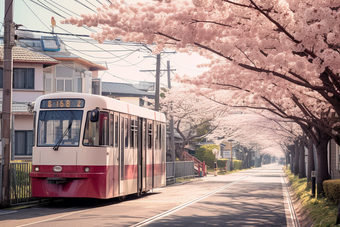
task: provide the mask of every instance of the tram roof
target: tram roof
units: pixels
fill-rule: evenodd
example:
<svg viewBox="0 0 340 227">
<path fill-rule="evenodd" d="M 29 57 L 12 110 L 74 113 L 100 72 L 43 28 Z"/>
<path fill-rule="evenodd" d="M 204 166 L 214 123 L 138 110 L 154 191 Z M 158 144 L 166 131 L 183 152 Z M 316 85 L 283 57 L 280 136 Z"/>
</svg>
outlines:
<svg viewBox="0 0 340 227">
<path fill-rule="evenodd" d="M 93 109 L 97 107 L 101 110 L 110 110 L 126 114 L 128 114 L 140 117 L 159 121 L 164 122 L 166 121 L 165 115 L 163 113 L 155 111 L 142 107 L 105 96 L 90 94 L 78 93 L 66 92 L 61 93 L 56 93 L 44 95 L 38 97 L 35 103 L 35 111 L 41 105 L 37 106 L 42 100 L 47 99 L 73 99 L 80 98 L 85 100 L 85 109 L 89 110 Z"/>
</svg>

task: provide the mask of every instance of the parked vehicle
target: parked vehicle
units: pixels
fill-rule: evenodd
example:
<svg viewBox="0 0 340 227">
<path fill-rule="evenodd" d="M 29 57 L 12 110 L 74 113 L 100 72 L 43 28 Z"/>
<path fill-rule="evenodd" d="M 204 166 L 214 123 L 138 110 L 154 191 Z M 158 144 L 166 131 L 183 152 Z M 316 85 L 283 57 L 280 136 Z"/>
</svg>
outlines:
<svg viewBox="0 0 340 227">
<path fill-rule="evenodd" d="M 34 110 L 34 139 L 32 159 L 33 169 L 30 175 L 32 183 L 32 191 L 33 197 L 82 197 L 103 199 L 107 198 L 120 197 L 130 194 L 142 194 L 152 189 L 166 185 L 166 120 L 164 114 L 114 99 L 102 96 L 78 93 L 54 93 L 41 96 L 36 100 Z"/>
</svg>

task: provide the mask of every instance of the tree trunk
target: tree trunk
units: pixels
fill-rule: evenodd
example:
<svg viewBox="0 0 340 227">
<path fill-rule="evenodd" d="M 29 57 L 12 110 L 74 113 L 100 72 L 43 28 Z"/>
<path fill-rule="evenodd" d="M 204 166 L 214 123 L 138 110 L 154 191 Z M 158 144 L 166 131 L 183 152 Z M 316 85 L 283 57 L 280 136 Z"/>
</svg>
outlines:
<svg viewBox="0 0 340 227">
<path fill-rule="evenodd" d="M 285 156 L 286 160 L 285 163 L 286 161 L 286 170 L 288 167 L 289 162 L 290 164 L 290 159 L 288 151 Z"/>
<path fill-rule="evenodd" d="M 323 185 L 322 185 L 324 181 L 329 179 L 328 170 L 327 151 L 327 146 L 330 139 L 329 136 L 324 136 L 327 138 L 321 138 L 316 148 L 317 152 L 317 167 L 318 165 L 317 172 L 317 194 L 324 194 Z"/>
<path fill-rule="evenodd" d="M 247 156 L 248 169 L 249 168 L 252 166 L 251 163 L 251 152 L 249 152 Z"/>
<path fill-rule="evenodd" d="M 338 204 L 338 209 L 337 213 L 336 224 L 340 224 L 340 199 L 339 197 Z"/>
<path fill-rule="evenodd" d="M 314 157 L 313 146 L 313 142 L 311 138 L 309 138 L 308 143 L 308 162 L 307 166 L 308 164 L 307 178 L 307 182 L 311 182 L 311 171 L 315 171 Z"/>
<path fill-rule="evenodd" d="M 295 152 L 291 150 L 290 166 L 291 173 L 294 173 L 294 164 L 295 156 Z"/>
<path fill-rule="evenodd" d="M 297 139 L 294 143 L 295 151 L 295 157 L 293 158 L 295 158 L 294 162 L 295 160 L 294 165 L 294 175 L 299 175 L 299 161 L 300 155 L 298 154 L 300 154 L 299 150 L 298 141 Z"/>
<path fill-rule="evenodd" d="M 301 139 L 299 147 L 300 151 L 300 157 L 299 174 L 299 178 L 304 178 L 306 177 L 306 173 L 305 166 L 306 168 L 305 161 L 305 151 L 303 142 Z"/>
</svg>

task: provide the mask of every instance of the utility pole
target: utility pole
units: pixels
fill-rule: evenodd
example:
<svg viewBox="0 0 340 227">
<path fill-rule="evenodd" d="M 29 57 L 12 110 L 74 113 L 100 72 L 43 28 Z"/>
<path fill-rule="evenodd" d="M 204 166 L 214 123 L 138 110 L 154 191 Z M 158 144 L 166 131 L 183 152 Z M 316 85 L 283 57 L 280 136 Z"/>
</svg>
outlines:
<svg viewBox="0 0 340 227">
<path fill-rule="evenodd" d="M 161 55 L 159 54 L 157 54 L 156 72 L 156 83 L 155 100 L 155 111 L 159 111 L 159 98 L 160 90 L 159 92 L 160 84 L 160 67 Z"/>
<path fill-rule="evenodd" d="M 11 132 L 12 126 L 11 122 L 12 108 L 12 85 L 13 65 L 13 61 L 12 48 L 15 44 L 14 37 L 13 9 L 13 0 L 5 0 L 4 16 L 4 25 L 5 29 L 4 34 L 4 40 L 3 75 L 3 92 L 2 115 L 2 140 L 3 152 L 2 156 L 3 160 L 2 164 L 4 169 L 3 174 L 3 183 L 2 188 L 1 195 L 3 195 L 2 201 L 2 207 L 10 207 L 10 171 L 11 149 Z"/>
<path fill-rule="evenodd" d="M 156 66 L 156 70 L 140 70 L 140 72 L 156 72 L 156 83 L 155 100 L 155 110 L 158 111 L 159 111 L 159 98 L 160 90 L 159 92 L 160 86 L 160 72 L 163 71 L 169 71 L 167 70 L 162 70 L 160 69 L 161 59 L 161 54 L 157 54 L 156 59 L 157 59 Z M 163 52 L 166 53 L 176 53 L 174 52 Z M 171 71 L 173 71 L 172 69 Z"/>
<path fill-rule="evenodd" d="M 170 129 L 171 145 L 172 154 L 173 168 L 173 177 L 175 177 L 175 154 L 174 137 L 174 129 L 173 120 L 173 116 L 171 116 L 170 121 Z M 171 89 L 171 85 L 170 72 L 170 61 L 167 61 L 167 68 L 168 84 L 168 88 Z M 172 108 L 172 103 L 171 105 L 171 110 Z"/>
</svg>

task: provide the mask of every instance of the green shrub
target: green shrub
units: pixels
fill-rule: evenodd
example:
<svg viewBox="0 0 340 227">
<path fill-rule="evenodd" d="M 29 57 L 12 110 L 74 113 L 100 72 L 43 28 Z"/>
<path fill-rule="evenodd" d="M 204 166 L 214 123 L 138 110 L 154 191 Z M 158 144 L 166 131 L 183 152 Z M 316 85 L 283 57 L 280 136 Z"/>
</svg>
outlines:
<svg viewBox="0 0 340 227">
<path fill-rule="evenodd" d="M 233 162 L 234 170 L 241 170 L 242 168 L 242 161 L 240 160 L 233 159 Z M 217 162 L 218 168 L 223 169 L 225 169 L 226 165 L 226 162 L 229 160 L 227 159 L 221 159 L 217 160 Z"/>
<path fill-rule="evenodd" d="M 212 149 L 216 148 L 217 150 L 219 147 L 220 146 L 213 144 L 209 145 L 204 145 L 199 148 L 196 149 L 196 158 L 200 160 L 201 161 L 205 161 L 205 164 L 209 166 L 210 168 L 214 168 L 215 156 L 212 152 Z"/>
<path fill-rule="evenodd" d="M 334 179 L 332 180 L 327 180 L 323 182 L 323 186 L 326 197 L 330 200 L 335 202 L 339 202 L 338 201 L 340 197 L 340 179 Z"/>
<path fill-rule="evenodd" d="M 242 168 L 242 161 L 240 160 L 235 160 L 234 158 L 233 162 L 234 170 L 241 170 Z"/>
<path fill-rule="evenodd" d="M 226 161 L 227 163 L 228 159 L 219 159 L 218 158 L 217 163 L 218 168 L 223 169 L 225 169 L 226 165 Z"/>
</svg>

